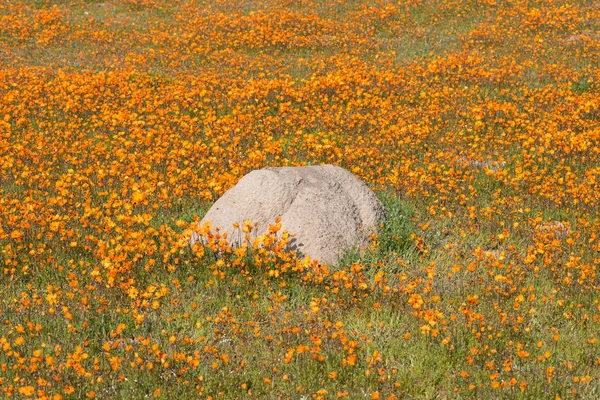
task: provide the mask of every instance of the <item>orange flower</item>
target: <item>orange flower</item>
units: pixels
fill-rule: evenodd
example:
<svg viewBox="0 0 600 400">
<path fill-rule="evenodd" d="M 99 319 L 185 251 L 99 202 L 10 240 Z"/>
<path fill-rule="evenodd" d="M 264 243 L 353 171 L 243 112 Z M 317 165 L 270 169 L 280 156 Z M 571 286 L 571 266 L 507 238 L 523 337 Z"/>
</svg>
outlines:
<svg viewBox="0 0 600 400">
<path fill-rule="evenodd" d="M 36 389 L 32 386 L 25 386 L 19 388 L 19 393 L 25 396 L 31 396 L 34 394 L 35 390 Z"/>
</svg>

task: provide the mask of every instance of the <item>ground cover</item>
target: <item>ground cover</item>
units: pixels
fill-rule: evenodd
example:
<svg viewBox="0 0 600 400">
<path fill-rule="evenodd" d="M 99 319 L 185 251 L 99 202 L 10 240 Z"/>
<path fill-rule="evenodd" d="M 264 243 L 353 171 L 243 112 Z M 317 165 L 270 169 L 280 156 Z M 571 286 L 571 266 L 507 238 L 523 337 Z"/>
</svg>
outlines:
<svg viewBox="0 0 600 400">
<path fill-rule="evenodd" d="M 600 6 L 594 1 L 343 1 L 41 1 L 0 0 L 0 392 L 5 398 L 476 398 L 596 398 L 600 392 L 599 303 L 600 59 Z M 332 163 L 348 169 L 375 189 L 390 212 L 367 252 L 350 252 L 339 267 L 318 265 L 284 253 L 274 237 L 264 239 L 266 247 L 233 251 L 214 238 L 206 248 L 189 249 L 186 238 L 212 202 L 242 176 L 257 167 Z"/>
</svg>

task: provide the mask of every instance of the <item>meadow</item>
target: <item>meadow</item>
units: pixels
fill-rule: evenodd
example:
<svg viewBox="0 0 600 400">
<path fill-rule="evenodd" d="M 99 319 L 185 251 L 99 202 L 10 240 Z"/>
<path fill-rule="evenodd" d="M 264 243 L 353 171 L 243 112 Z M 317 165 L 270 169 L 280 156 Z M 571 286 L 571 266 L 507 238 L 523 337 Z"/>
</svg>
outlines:
<svg viewBox="0 0 600 400">
<path fill-rule="evenodd" d="M 0 0 L 0 397 L 20 399 L 236 399 L 600 399 L 600 2 L 593 0 L 104 0 Z M 386 205 L 389 214 L 365 251 L 350 251 L 339 266 L 327 266 L 284 251 L 277 225 L 261 245 L 232 250 L 222 238 L 209 234 L 206 246 L 188 247 L 188 238 L 212 203 L 247 172 L 263 167 L 330 163 L 344 167 L 366 182 Z"/>
</svg>

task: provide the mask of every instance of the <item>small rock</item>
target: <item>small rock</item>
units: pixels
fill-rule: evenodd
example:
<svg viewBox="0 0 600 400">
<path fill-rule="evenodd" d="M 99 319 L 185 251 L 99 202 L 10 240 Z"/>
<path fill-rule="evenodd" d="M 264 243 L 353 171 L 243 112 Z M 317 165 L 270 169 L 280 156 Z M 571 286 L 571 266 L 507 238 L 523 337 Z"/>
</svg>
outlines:
<svg viewBox="0 0 600 400">
<path fill-rule="evenodd" d="M 549 233 L 553 235 L 556 239 L 563 240 L 569 236 L 570 232 L 569 228 L 563 223 L 559 221 L 551 221 L 541 224 L 536 227 L 536 231 L 540 233 L 545 233 L 545 234 Z"/>
<path fill-rule="evenodd" d="M 494 161 L 486 160 L 482 161 L 476 160 L 471 160 L 464 157 L 459 157 L 458 162 L 464 167 L 471 167 L 481 169 L 487 169 L 494 173 L 495 173 L 507 165 L 505 161 Z"/>
</svg>

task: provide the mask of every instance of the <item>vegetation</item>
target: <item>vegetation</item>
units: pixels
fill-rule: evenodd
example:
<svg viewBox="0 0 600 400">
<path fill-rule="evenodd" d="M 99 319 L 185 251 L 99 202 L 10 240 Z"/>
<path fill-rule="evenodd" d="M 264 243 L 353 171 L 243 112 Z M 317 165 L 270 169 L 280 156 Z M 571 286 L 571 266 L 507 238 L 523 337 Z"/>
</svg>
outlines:
<svg viewBox="0 0 600 400">
<path fill-rule="evenodd" d="M 284 399 L 383 398 L 598 398 L 600 394 L 600 315 L 598 269 L 600 262 L 600 8 L 595 1 L 455 0 L 366 1 L 92 0 L 0 0 L 0 397 L 52 399 L 87 398 L 280 398 Z M 187 239 L 212 202 L 246 173 L 263 166 L 338 164 L 362 178 L 384 201 L 390 213 L 367 250 L 350 252 L 339 266 L 328 266 L 281 251 L 288 239 L 273 220 L 272 234 L 237 251 L 206 231 L 206 245 L 189 248 Z"/>
</svg>

